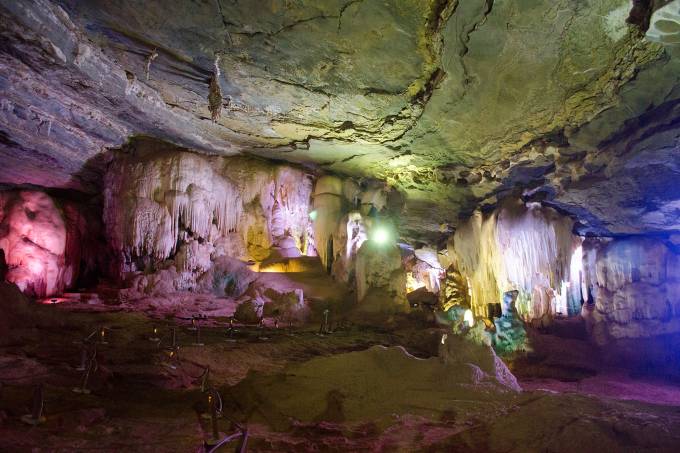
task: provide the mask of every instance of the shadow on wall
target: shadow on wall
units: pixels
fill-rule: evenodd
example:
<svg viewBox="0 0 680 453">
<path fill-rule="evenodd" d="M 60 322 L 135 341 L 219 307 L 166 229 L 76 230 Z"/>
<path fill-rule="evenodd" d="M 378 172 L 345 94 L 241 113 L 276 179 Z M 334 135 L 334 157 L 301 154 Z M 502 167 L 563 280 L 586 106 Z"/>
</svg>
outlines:
<svg viewBox="0 0 680 453">
<path fill-rule="evenodd" d="M 8 269 L 5 257 L 4 249 L 0 249 L 0 281 L 4 281 Z"/>
</svg>

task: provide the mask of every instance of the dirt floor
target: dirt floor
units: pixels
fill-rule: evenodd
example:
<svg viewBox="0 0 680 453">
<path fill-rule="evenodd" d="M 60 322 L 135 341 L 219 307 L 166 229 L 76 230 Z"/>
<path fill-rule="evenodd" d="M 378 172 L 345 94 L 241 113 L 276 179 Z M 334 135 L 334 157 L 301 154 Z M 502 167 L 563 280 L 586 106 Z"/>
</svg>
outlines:
<svg viewBox="0 0 680 453">
<path fill-rule="evenodd" d="M 412 382 L 397 369 L 389 369 L 388 376 L 369 384 L 358 378 L 357 383 L 337 391 L 339 376 L 324 361 L 364 351 L 376 345 L 404 347 L 416 360 L 436 356 L 441 330 L 401 321 L 379 328 L 336 323 L 333 334 L 319 335 L 319 326 L 280 328 L 236 325 L 231 331 L 227 318 L 201 322 L 200 337 L 189 319 L 160 319 L 114 307 L 92 307 L 68 303 L 33 307 L 35 327 L 13 328 L 0 345 L 0 451 L 126 451 L 185 452 L 202 451 L 204 440 L 211 438 L 208 397 L 201 389 L 205 367 L 211 367 L 206 384 L 218 390 L 223 400 L 224 414 L 218 421 L 219 433 L 228 434 L 248 428 L 248 451 L 398 451 L 586 452 L 591 451 L 680 451 L 680 388 L 666 382 L 635 379 L 621 369 L 602 368 L 585 341 L 547 334 L 534 341 L 541 345 L 531 357 L 510 363 L 524 389 L 522 393 L 490 391 L 458 386 L 448 393 L 446 381 L 433 388 L 427 380 Z M 98 338 L 97 365 L 86 386 L 91 394 L 75 393 L 73 389 L 82 386 L 83 372 L 75 369 L 80 365 L 84 338 L 94 331 Z M 35 385 L 43 385 L 45 423 L 34 427 L 21 422 L 21 416 L 30 413 Z M 173 327 L 179 347 L 179 359 L 168 357 Z M 239 442 L 233 440 L 218 451 L 233 451 Z M 319 372 L 325 369 L 334 374 L 327 379 Z M 415 404 L 405 393 L 420 395 Z M 347 360 L 348 368 L 361 362 Z"/>
</svg>

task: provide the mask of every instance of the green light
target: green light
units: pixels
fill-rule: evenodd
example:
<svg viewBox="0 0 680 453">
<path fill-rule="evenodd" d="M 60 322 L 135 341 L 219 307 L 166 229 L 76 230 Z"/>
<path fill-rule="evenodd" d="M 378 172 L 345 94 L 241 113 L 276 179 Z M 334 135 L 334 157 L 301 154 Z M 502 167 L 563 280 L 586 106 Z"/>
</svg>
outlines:
<svg viewBox="0 0 680 453">
<path fill-rule="evenodd" d="M 317 216 L 317 212 L 318 211 L 314 210 L 309 213 L 309 217 L 312 221 L 316 220 Z"/>
<path fill-rule="evenodd" d="M 373 232 L 372 237 L 373 241 L 374 241 L 379 244 L 386 244 L 390 239 L 390 233 L 388 229 L 384 227 L 378 226 Z"/>
</svg>

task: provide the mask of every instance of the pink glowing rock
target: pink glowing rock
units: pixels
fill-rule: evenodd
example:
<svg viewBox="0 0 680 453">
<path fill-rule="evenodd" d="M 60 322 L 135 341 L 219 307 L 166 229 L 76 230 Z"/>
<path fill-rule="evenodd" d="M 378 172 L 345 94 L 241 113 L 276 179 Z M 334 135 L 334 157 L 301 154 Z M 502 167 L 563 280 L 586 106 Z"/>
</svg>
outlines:
<svg viewBox="0 0 680 453">
<path fill-rule="evenodd" d="M 1 203 L 0 232 L 0 247 L 4 250 L 5 258 L 8 268 L 6 279 L 16 284 L 25 293 L 42 297 L 60 293 L 73 277 L 72 269 L 67 272 L 65 256 L 67 239 L 66 227 L 62 213 L 51 198 L 45 193 L 34 191 L 0 192 Z"/>
</svg>

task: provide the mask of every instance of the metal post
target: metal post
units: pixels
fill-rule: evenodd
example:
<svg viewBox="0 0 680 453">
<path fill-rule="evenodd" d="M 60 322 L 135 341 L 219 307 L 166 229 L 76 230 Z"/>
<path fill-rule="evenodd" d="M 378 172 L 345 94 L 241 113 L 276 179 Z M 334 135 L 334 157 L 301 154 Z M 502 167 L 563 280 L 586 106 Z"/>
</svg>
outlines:
<svg viewBox="0 0 680 453">
<path fill-rule="evenodd" d="M 216 441 L 219 441 L 219 436 L 217 418 L 217 402 L 214 394 L 211 392 L 209 395 L 209 399 L 211 415 L 212 439 Z"/>
<path fill-rule="evenodd" d="M 108 344 L 105 338 L 105 328 L 103 325 L 99 330 L 99 342 L 102 344 Z"/>
<path fill-rule="evenodd" d="M 90 390 L 87 388 L 89 380 L 90 374 L 95 371 L 96 371 L 98 367 L 96 358 L 97 352 L 96 343 L 94 343 L 92 353 L 90 357 L 86 368 L 83 374 L 80 387 L 74 387 L 72 390 L 73 392 L 78 393 L 89 394 Z"/>
<path fill-rule="evenodd" d="M 208 383 L 210 370 L 209 366 L 207 366 L 204 371 L 201 382 L 201 392 L 205 393 L 208 389 Z"/>
<path fill-rule="evenodd" d="M 83 344 L 81 348 L 81 358 L 79 366 L 75 369 L 78 371 L 83 371 L 86 369 L 87 363 L 87 348 L 85 344 Z"/>
<path fill-rule="evenodd" d="M 247 449 L 247 444 L 249 432 L 247 426 L 242 432 L 242 434 L 240 442 L 237 448 L 237 452 L 240 453 L 246 453 Z"/>
<path fill-rule="evenodd" d="M 159 342 L 160 340 L 160 338 L 158 336 L 158 328 L 155 326 L 154 325 L 152 332 L 152 336 L 150 337 L 149 338 L 150 341 L 155 342 Z"/>
<path fill-rule="evenodd" d="M 200 324 L 197 323 L 196 326 L 196 340 L 194 344 L 192 345 L 197 346 L 204 346 L 204 345 L 201 341 L 201 333 Z"/>
<path fill-rule="evenodd" d="M 25 423 L 32 425 L 36 425 L 41 424 L 45 422 L 45 417 L 43 416 L 44 402 L 43 389 L 42 384 L 37 384 L 34 389 L 32 400 L 32 409 L 31 414 L 28 414 L 21 417 L 21 420 Z"/>
</svg>

